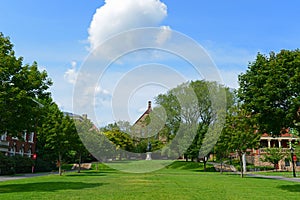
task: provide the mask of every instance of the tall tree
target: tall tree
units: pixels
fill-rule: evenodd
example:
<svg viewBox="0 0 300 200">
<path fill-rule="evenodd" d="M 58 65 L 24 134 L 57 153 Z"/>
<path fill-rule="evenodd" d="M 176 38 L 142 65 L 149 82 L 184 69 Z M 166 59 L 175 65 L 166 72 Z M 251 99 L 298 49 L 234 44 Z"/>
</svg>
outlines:
<svg viewBox="0 0 300 200">
<path fill-rule="evenodd" d="M 216 126 L 215 126 L 224 115 L 226 108 L 226 97 L 231 100 L 233 96 L 228 88 L 227 88 L 217 83 L 200 80 L 198 81 L 194 81 L 182 84 L 164 94 L 159 95 L 156 99 L 156 103 L 160 105 L 165 109 L 166 115 L 165 129 L 161 130 L 163 131 L 167 130 L 169 133 L 169 138 L 176 138 L 168 148 L 164 148 L 163 151 L 174 155 L 175 151 L 181 152 L 185 148 L 185 154 L 193 159 L 199 157 L 203 158 L 207 156 L 212 148 L 215 144 L 218 137 L 218 132 Z M 232 100 L 227 102 L 227 103 L 231 104 Z M 191 133 L 196 132 L 196 135 Z"/>
<path fill-rule="evenodd" d="M 86 148 L 85 145 L 88 145 L 89 147 L 93 146 L 91 145 L 94 141 L 91 140 L 95 140 L 95 137 L 92 137 L 98 133 L 98 130 L 91 121 L 91 120 L 88 119 L 87 116 L 82 117 L 82 118 L 74 120 L 76 127 L 77 134 L 75 136 L 75 141 L 72 146 L 72 148 L 76 153 L 78 157 L 78 173 L 80 173 L 81 167 L 82 158 L 87 156 L 90 154 L 89 153 Z"/>
<path fill-rule="evenodd" d="M 276 54 L 272 51 L 269 56 L 258 54 L 254 62 L 250 63 L 248 69 L 245 74 L 241 74 L 239 77 L 239 81 L 240 87 L 238 93 L 239 98 L 243 103 L 243 107 L 249 112 L 255 115 L 262 131 L 265 131 L 272 134 L 279 134 L 284 131 L 289 127 L 297 128 L 299 130 L 300 126 L 296 126 L 300 121 L 300 50 L 298 49 L 293 51 L 283 50 Z"/>
<path fill-rule="evenodd" d="M 244 154 L 246 154 L 247 149 L 251 149 L 258 146 L 261 134 L 256 130 L 259 128 L 256 123 L 253 116 L 246 111 L 242 109 L 238 106 L 234 106 L 229 113 L 226 118 L 226 123 L 221 136 L 223 144 L 219 145 L 222 147 L 227 146 L 230 152 L 237 152 L 240 160 L 241 176 L 242 178 L 244 174 L 243 165 L 243 160 L 242 158 Z"/>
<path fill-rule="evenodd" d="M 48 77 L 46 71 L 40 72 L 36 62 L 31 65 L 23 65 L 23 58 L 21 57 L 17 58 L 13 49 L 13 45 L 10 41 L 9 38 L 0 33 L 0 111 L 0 131 L 3 132 L 7 131 L 9 135 L 17 136 L 21 132 L 25 130 L 34 131 L 36 122 L 36 117 L 40 109 L 40 107 L 36 101 L 38 99 L 48 98 L 50 94 L 47 90 L 52 83 Z"/>
<path fill-rule="evenodd" d="M 53 103 L 49 105 L 44 121 L 40 130 L 40 134 L 44 135 L 45 140 L 45 148 L 55 153 L 57 157 L 57 165 L 59 169 L 59 175 L 62 175 L 62 170 L 61 168 L 63 155 L 74 147 L 74 143 L 76 142 L 76 138 L 77 134 L 75 125 L 73 120 L 68 116 L 66 116 L 61 112 L 56 104 Z"/>
</svg>

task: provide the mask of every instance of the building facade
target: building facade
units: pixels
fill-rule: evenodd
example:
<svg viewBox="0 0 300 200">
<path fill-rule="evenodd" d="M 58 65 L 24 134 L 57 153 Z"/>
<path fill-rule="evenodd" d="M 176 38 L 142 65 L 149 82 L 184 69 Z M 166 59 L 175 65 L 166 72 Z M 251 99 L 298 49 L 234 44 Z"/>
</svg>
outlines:
<svg viewBox="0 0 300 200">
<path fill-rule="evenodd" d="M 277 148 L 281 147 L 283 151 L 288 155 L 278 163 L 277 169 L 280 170 L 288 171 L 292 171 L 292 164 L 291 157 L 292 157 L 291 153 L 291 149 L 293 145 L 300 141 L 300 138 L 296 136 L 289 133 L 285 133 L 278 136 L 274 136 L 274 137 L 265 133 L 261 136 L 260 141 L 260 148 L 256 149 L 249 150 L 247 157 L 246 155 L 247 163 L 253 164 L 256 166 L 273 166 L 273 164 L 267 162 L 263 162 L 261 159 L 267 154 L 266 152 L 266 148 Z M 295 161 L 295 167 L 298 172 L 300 169 L 300 158 L 297 158 L 297 161 Z"/>
<path fill-rule="evenodd" d="M 5 133 L 0 136 L 0 153 L 1 153 L 7 156 L 13 156 L 17 155 L 26 156 L 30 158 L 33 158 L 33 156 L 36 152 L 36 134 L 33 132 L 29 132 L 25 131 L 18 136 L 20 137 L 13 137 Z"/>
</svg>

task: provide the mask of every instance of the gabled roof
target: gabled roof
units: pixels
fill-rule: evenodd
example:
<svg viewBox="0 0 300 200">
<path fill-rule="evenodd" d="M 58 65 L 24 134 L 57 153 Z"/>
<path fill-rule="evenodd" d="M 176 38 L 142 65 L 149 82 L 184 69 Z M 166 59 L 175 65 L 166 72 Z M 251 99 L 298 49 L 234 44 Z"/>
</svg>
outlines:
<svg viewBox="0 0 300 200">
<path fill-rule="evenodd" d="M 135 125 L 141 124 L 143 121 L 144 123 L 144 121 L 148 115 L 149 115 L 152 110 L 151 103 L 151 101 L 148 101 L 148 108 L 147 109 L 139 118 L 134 124 Z"/>
</svg>

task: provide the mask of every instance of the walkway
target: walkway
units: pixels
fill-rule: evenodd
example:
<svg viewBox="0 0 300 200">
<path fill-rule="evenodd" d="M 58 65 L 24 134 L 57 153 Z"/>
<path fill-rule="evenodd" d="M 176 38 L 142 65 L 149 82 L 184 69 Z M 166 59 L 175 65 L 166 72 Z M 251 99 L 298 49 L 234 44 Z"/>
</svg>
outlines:
<svg viewBox="0 0 300 200">
<path fill-rule="evenodd" d="M 42 176 L 46 176 L 52 174 L 56 174 L 52 172 L 47 172 L 49 173 L 34 173 L 22 174 L 18 175 L 4 176 L 0 176 L 0 182 L 11 180 L 14 180 L 28 178 Z"/>
<path fill-rule="evenodd" d="M 247 172 L 246 171 L 245 176 L 250 177 L 262 178 L 271 179 L 281 180 L 288 181 L 296 182 L 300 182 L 300 178 L 289 178 L 281 176 L 270 176 L 258 174 L 252 174 L 251 172 Z M 236 174 L 240 174 L 240 172 L 236 170 L 234 166 L 225 164 L 221 165 L 220 163 L 213 162 L 209 162 L 209 164 L 213 164 L 216 171 L 221 171 L 221 167 L 223 172 L 230 172 Z"/>
<path fill-rule="evenodd" d="M 290 178 L 279 176 L 269 176 L 257 174 L 246 174 L 247 177 L 253 177 L 260 178 L 273 179 L 280 180 L 289 181 L 296 182 L 300 182 L 300 178 Z"/>
</svg>

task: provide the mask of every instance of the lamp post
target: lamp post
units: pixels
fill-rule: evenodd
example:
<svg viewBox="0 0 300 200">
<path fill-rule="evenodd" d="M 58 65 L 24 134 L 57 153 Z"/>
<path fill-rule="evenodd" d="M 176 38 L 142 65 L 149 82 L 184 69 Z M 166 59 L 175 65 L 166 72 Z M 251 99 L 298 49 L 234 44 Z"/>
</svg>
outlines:
<svg viewBox="0 0 300 200">
<path fill-rule="evenodd" d="M 35 132 L 33 137 L 33 141 L 35 144 L 35 151 L 32 157 L 34 161 L 34 165 L 32 169 L 32 173 L 35 172 L 36 172 L 37 168 L 37 156 L 38 152 L 37 143 L 37 132 L 38 122 L 40 115 L 40 110 L 39 110 L 35 124 Z M 36 103 L 40 109 L 43 108 L 44 108 L 44 104 L 43 104 L 36 100 L 32 98 L 32 101 Z M 34 137 L 36 138 L 34 141 Z"/>
<path fill-rule="evenodd" d="M 292 164 L 293 176 L 294 177 L 296 177 L 295 168 L 295 161 L 294 148 L 291 147 L 290 149 L 291 153 Z"/>
</svg>

